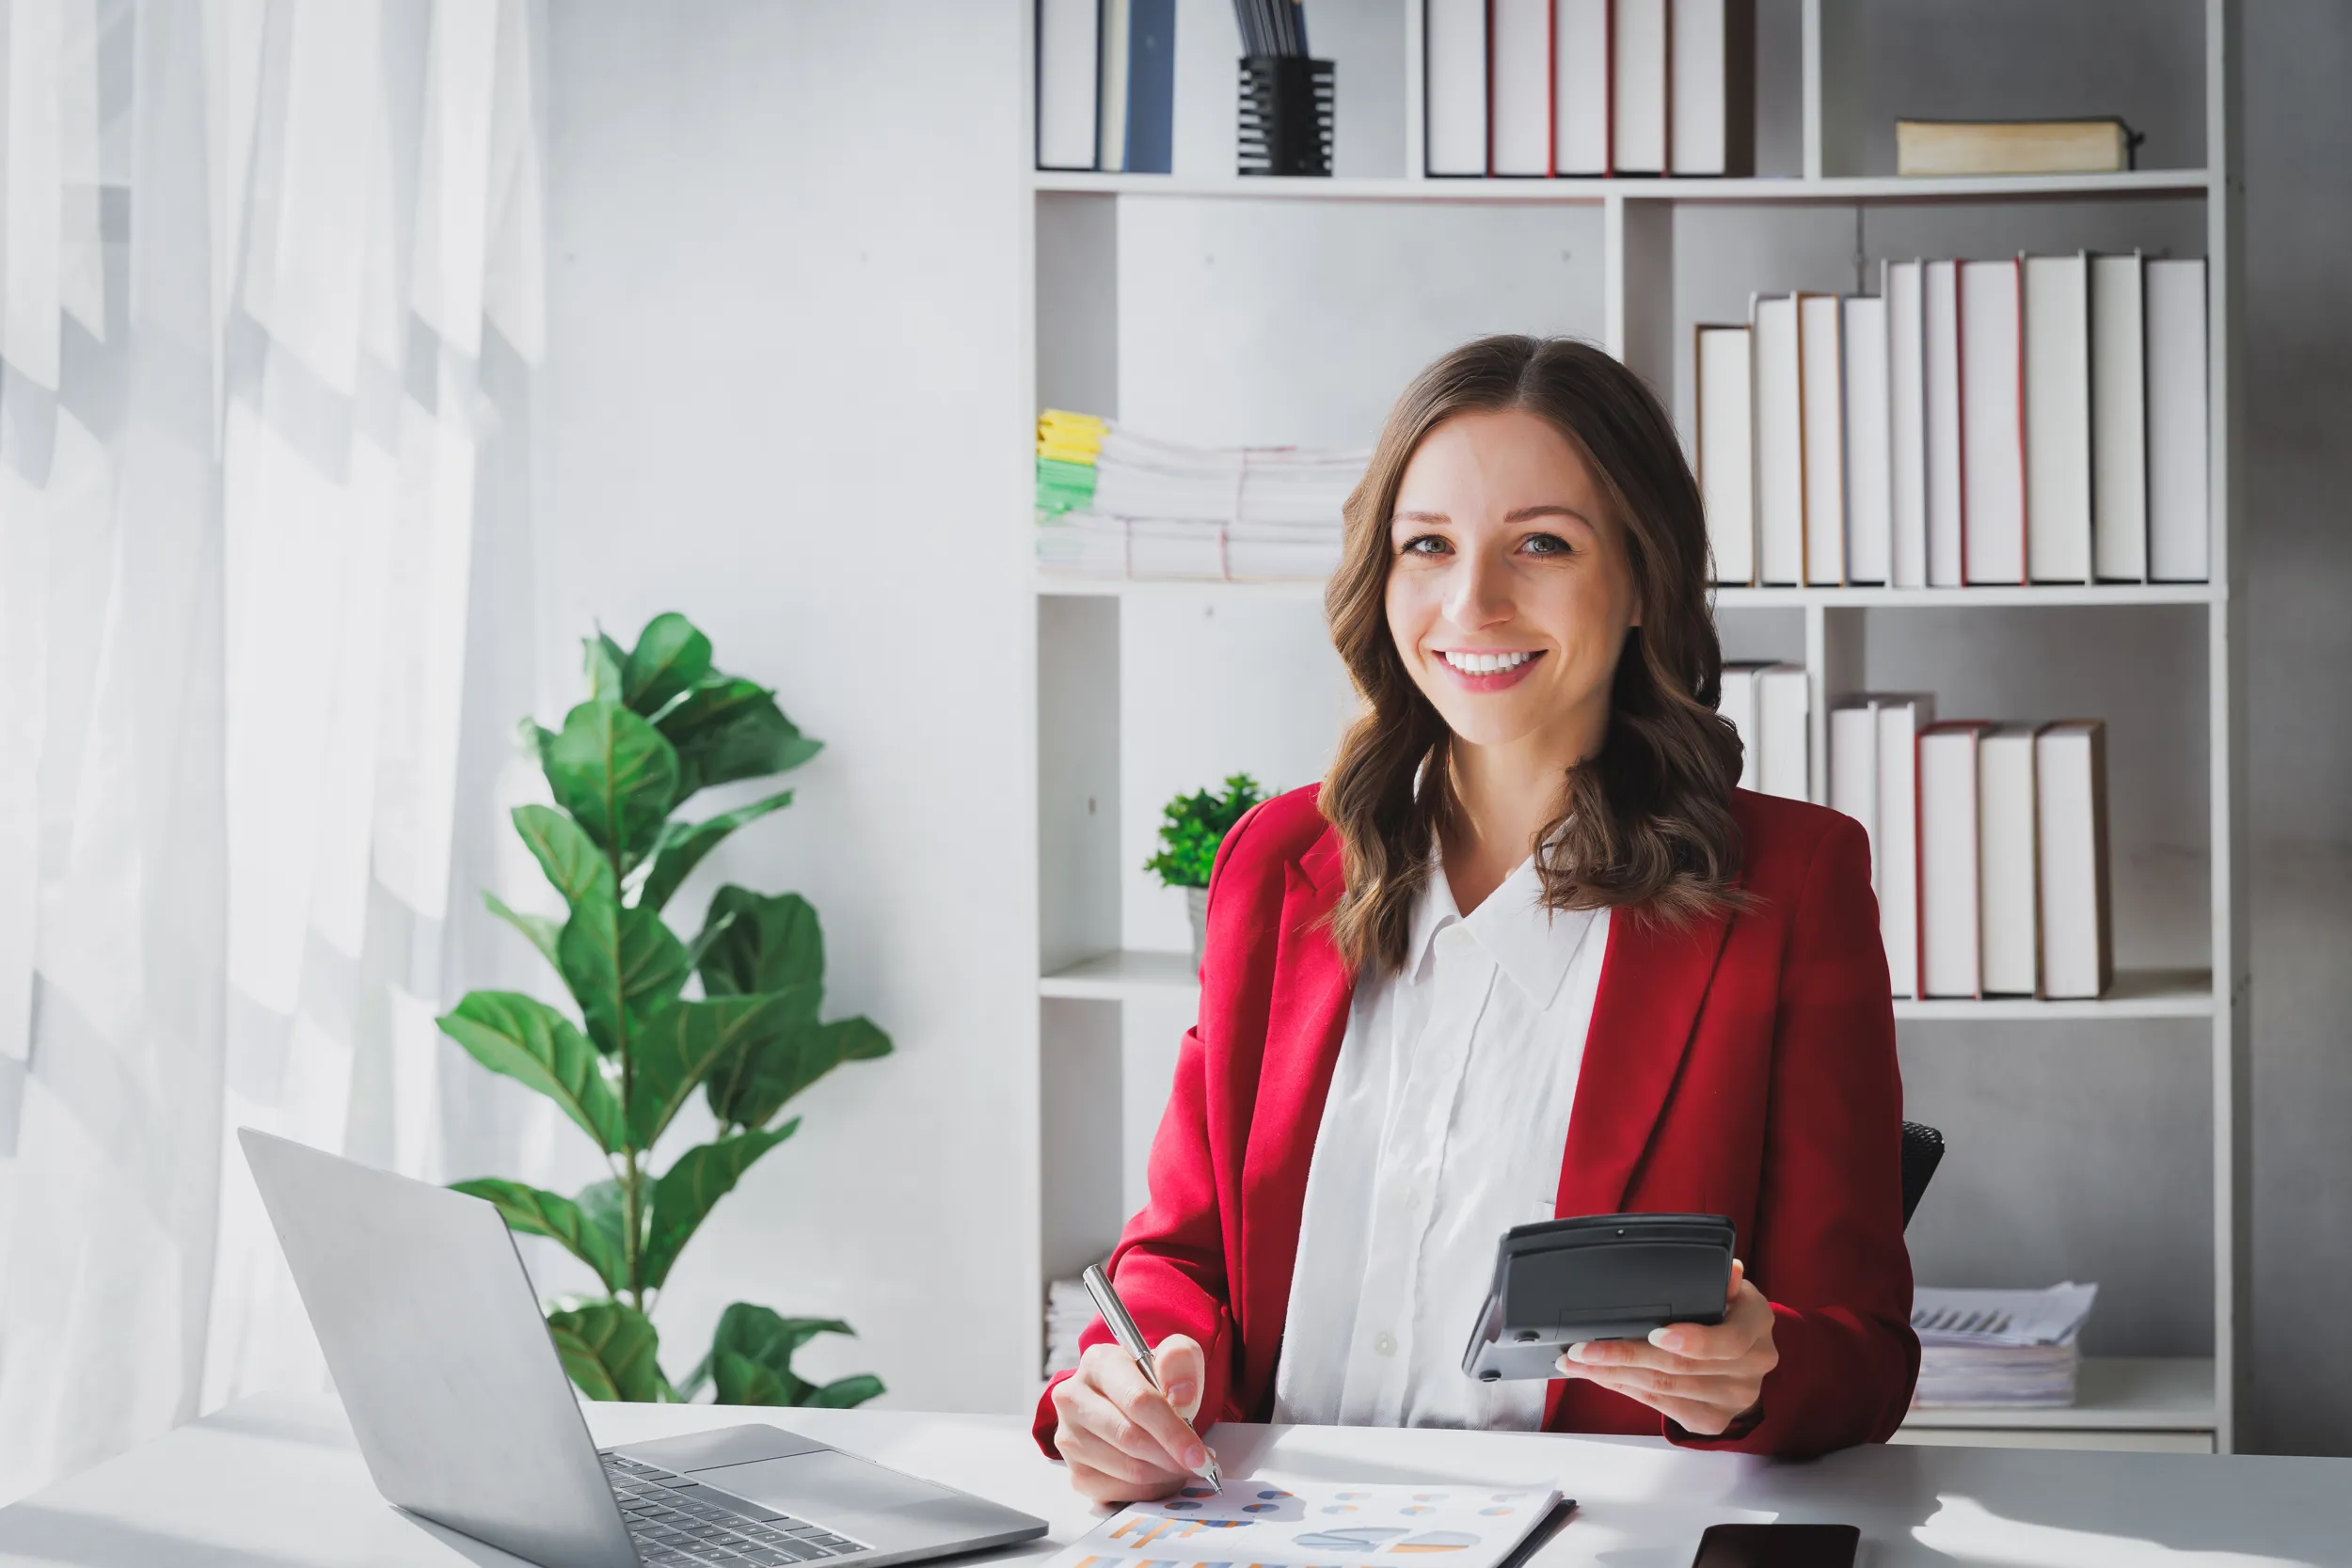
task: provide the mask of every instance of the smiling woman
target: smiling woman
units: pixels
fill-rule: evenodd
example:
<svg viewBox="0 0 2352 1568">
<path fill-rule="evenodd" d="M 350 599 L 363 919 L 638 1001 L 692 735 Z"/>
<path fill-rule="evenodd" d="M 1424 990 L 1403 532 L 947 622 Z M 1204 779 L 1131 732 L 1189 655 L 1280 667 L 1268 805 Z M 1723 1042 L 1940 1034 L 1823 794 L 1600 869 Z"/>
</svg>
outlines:
<svg viewBox="0 0 2352 1568">
<path fill-rule="evenodd" d="M 1705 593 L 1708 572 L 1702 505 L 1666 415 L 1635 376 L 1600 351 L 1572 341 L 1498 337 L 1469 343 L 1426 370 L 1401 398 L 1349 510 L 1345 555 L 1327 598 L 1334 641 L 1370 707 L 1342 745 L 1322 808 L 1346 843 L 1348 888 L 1332 923 L 1343 953 L 1391 966 L 1403 952 L 1414 901 L 1427 880 L 1429 834 L 1449 822 L 1448 863 L 1490 891 L 1528 852 L 1524 834 L 1485 843 L 1476 830 L 1491 814 L 1460 811 L 1462 791 L 1502 792 L 1549 824 L 1535 851 L 1548 904 L 1562 910 L 1641 902 L 1673 921 L 1724 909 L 1740 849 L 1729 800 L 1740 768 L 1737 733 L 1718 713 L 1721 653 Z M 1451 754 L 1423 791 L 1416 788 L 1428 763 Z"/>
<path fill-rule="evenodd" d="M 1426 369 L 1398 402 L 1348 510 L 1345 556 L 1326 598 L 1332 636 L 1364 704 L 1325 783 L 1257 806 L 1225 836 L 1211 877 L 1200 1019 L 1186 1039 L 1150 1165 L 1150 1195 L 1110 1265 L 1167 1389 L 1165 1399 L 1102 1332 L 1040 1406 L 1037 1437 L 1098 1500 L 1166 1495 L 1206 1459 L 1194 1429 L 1218 1419 L 1630 1432 L 1788 1455 L 1885 1438 L 1901 1418 L 1917 1370 L 1899 1180 L 1900 1100 L 1889 986 L 1861 829 L 1825 809 L 1737 790 L 1740 742 L 1723 717 L 1702 504 L 1666 414 L 1635 374 L 1588 344 L 1505 336 L 1470 342 Z M 1477 1382 L 1460 1369 L 1502 1232 L 1529 1220 L 1626 1212 L 1723 1214 L 1740 1246 L 1720 1322 L 1671 1323 L 1643 1340 L 1571 1344 L 1549 1381 Z"/>
</svg>

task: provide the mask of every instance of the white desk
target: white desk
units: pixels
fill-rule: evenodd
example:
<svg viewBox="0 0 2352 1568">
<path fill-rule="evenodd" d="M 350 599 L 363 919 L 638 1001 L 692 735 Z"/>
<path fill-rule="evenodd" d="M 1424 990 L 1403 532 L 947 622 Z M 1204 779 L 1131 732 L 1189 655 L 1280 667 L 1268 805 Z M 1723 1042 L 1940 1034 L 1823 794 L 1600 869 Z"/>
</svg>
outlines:
<svg viewBox="0 0 2352 1568">
<path fill-rule="evenodd" d="M 1214 1437 L 1230 1474 L 1373 1481 L 1557 1481 L 1583 1508 L 1536 1560 L 1542 1568 L 1686 1568 L 1703 1527 L 1717 1520 L 1836 1520 L 1861 1526 L 1869 1568 L 1914 1564 L 2069 1568 L 2150 1563 L 2168 1568 L 2243 1568 L 2352 1562 L 2352 1460 L 1893 1448 L 1859 1449 L 1805 1465 L 1675 1450 L 1659 1441 L 1443 1432 L 1222 1426 Z M 251 1399 L 0 1512 L 0 1565 L 66 1564 L 75 1568 L 513 1568 L 514 1559 L 393 1512 L 374 1493 L 337 1404 L 326 1398 Z M 994 1554 L 993 1561 L 1035 1561 L 1090 1527 L 1091 1515 L 1013 1418 L 857 1411 L 755 1411 L 696 1406 L 590 1405 L 591 1423 L 600 1443 L 643 1439 L 744 1420 L 773 1419 L 883 1463 L 1004 1501 L 1050 1520 L 1051 1540 Z"/>
</svg>

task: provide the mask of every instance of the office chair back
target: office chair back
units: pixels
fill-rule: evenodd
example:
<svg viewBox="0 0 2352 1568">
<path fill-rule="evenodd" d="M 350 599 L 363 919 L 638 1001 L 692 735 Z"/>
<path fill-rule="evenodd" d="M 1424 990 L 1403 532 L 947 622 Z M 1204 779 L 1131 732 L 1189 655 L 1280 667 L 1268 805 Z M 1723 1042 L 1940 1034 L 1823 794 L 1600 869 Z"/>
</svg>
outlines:
<svg viewBox="0 0 2352 1568">
<path fill-rule="evenodd" d="M 1902 1215 L 1906 1227 L 1944 1154 L 1946 1142 L 1938 1129 L 1906 1120 L 1901 1125 L 1900 1176 L 1902 1194 Z"/>
</svg>

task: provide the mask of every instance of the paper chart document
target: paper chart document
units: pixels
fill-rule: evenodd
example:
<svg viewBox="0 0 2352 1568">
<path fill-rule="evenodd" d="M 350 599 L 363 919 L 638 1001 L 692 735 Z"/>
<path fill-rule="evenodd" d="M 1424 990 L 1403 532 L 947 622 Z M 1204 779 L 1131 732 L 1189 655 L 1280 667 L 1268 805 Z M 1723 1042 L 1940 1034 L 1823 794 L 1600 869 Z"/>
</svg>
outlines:
<svg viewBox="0 0 2352 1568">
<path fill-rule="evenodd" d="M 1199 1484 L 1164 1500 L 1130 1504 L 1057 1556 L 1050 1568 L 1496 1568 L 1547 1515 L 1561 1497 L 1556 1490 L 1534 1487 L 1428 1486 L 1270 1482 L 1229 1479 L 1222 1497 Z"/>
</svg>

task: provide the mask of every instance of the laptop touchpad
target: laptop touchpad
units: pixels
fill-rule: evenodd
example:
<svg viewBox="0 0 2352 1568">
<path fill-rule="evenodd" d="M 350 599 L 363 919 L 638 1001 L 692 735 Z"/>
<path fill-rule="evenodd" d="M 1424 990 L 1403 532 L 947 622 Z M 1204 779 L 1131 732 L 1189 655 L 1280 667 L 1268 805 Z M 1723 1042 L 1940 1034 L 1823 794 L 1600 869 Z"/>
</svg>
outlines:
<svg viewBox="0 0 2352 1568">
<path fill-rule="evenodd" d="M 884 1514 L 924 1503 L 959 1499 L 958 1494 L 840 1451 L 825 1451 L 697 1470 L 697 1481 L 800 1517 L 821 1523 L 850 1514 Z"/>
</svg>

